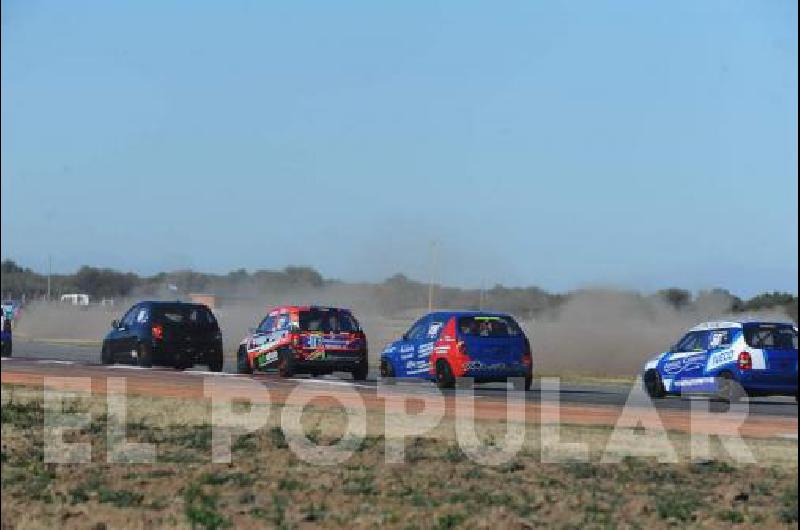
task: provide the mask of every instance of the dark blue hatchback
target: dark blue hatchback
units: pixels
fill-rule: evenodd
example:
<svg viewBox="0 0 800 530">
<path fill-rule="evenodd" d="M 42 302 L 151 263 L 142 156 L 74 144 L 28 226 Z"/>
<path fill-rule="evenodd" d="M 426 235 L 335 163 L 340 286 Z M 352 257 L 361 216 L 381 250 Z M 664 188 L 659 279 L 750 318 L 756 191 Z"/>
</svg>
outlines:
<svg viewBox="0 0 800 530">
<path fill-rule="evenodd" d="M 211 310 L 205 305 L 192 303 L 153 301 L 143 301 L 132 306 L 119 321 L 113 321 L 111 330 L 102 341 L 102 362 L 107 365 L 116 362 L 133 363 L 143 367 L 149 367 L 155 364 L 172 366 L 180 369 L 192 367 L 195 363 L 207 365 L 211 371 L 221 371 L 223 366 L 222 338 L 219 326 Z"/>
</svg>

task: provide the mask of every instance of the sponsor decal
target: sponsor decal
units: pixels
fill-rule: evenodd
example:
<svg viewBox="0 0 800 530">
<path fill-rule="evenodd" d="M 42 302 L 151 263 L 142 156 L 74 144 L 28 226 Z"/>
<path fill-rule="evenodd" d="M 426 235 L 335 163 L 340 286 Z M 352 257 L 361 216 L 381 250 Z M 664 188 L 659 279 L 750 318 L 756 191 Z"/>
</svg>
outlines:
<svg viewBox="0 0 800 530">
<path fill-rule="evenodd" d="M 277 350 L 272 352 L 268 352 L 260 355 L 256 358 L 257 364 L 261 367 L 271 364 L 277 361 L 278 357 Z"/>
<path fill-rule="evenodd" d="M 680 360 L 675 361 L 670 361 L 664 364 L 662 370 L 667 374 L 673 375 L 680 372 L 682 364 Z"/>
<path fill-rule="evenodd" d="M 698 378 L 690 378 L 678 380 L 674 381 L 674 387 L 688 387 L 706 385 L 715 383 L 715 377 L 700 377 Z"/>
<path fill-rule="evenodd" d="M 702 367 L 705 362 L 705 355 L 701 353 L 695 353 L 690 357 L 682 357 L 677 359 L 673 359 L 664 364 L 663 368 L 664 374 L 674 375 L 682 372 L 696 369 Z"/>
<path fill-rule="evenodd" d="M 430 367 L 429 361 L 425 360 L 410 360 L 405 363 L 407 373 L 418 373 L 425 372 L 429 371 Z"/>
<path fill-rule="evenodd" d="M 730 363 L 734 362 L 736 359 L 736 355 L 732 349 L 727 349 L 713 354 L 710 356 L 708 362 L 706 366 L 706 370 L 713 370 Z"/>
<path fill-rule="evenodd" d="M 431 355 L 429 354 L 433 351 L 434 345 L 435 343 L 432 342 L 420 345 L 418 351 L 419 355 Z"/>
<path fill-rule="evenodd" d="M 326 352 L 324 349 L 320 349 L 307 353 L 305 357 L 307 361 L 308 360 L 322 360 L 326 359 Z"/>
<path fill-rule="evenodd" d="M 464 368 L 467 370 L 480 371 L 503 370 L 508 369 L 510 366 L 506 363 L 499 363 L 485 364 L 480 361 L 469 361 L 464 364 Z"/>
</svg>

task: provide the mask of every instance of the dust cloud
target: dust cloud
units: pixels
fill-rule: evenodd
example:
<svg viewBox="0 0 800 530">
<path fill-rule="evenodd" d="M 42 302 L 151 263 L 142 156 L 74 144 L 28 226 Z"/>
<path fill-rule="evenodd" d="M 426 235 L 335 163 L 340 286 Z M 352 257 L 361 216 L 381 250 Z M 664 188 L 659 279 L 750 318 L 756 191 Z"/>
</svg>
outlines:
<svg viewBox="0 0 800 530">
<path fill-rule="evenodd" d="M 573 292 L 558 308 L 548 310 L 534 319 L 520 320 L 532 342 L 535 372 L 542 374 L 568 374 L 629 376 L 638 373 L 644 362 L 676 342 L 685 330 L 701 321 L 724 319 L 730 310 L 730 300 L 722 296 L 701 296 L 685 307 L 678 309 L 658 297 L 623 291 L 598 289 Z M 378 357 L 385 344 L 398 338 L 427 308 L 388 314 L 376 300 L 372 285 L 331 283 L 320 287 L 306 287 L 254 295 L 250 290 L 248 298 L 242 298 L 240 292 L 223 294 L 214 312 L 220 323 L 225 351 L 229 362 L 233 359 L 240 339 L 263 318 L 268 308 L 285 304 L 317 304 L 351 308 L 366 331 L 370 347 L 371 365 L 377 366 Z M 63 339 L 94 342 L 99 343 L 108 331 L 112 320 L 121 318 L 130 305 L 140 299 L 176 299 L 175 295 L 167 296 L 163 293 L 146 293 L 139 298 L 117 301 L 113 307 L 94 305 L 82 308 L 54 303 L 35 302 L 27 306 L 14 332 L 24 339 Z M 778 313 L 747 316 L 786 321 L 786 316 Z M 742 315 L 730 318 L 742 319 Z"/>
<path fill-rule="evenodd" d="M 221 303 L 214 310 L 223 334 L 223 344 L 227 357 L 233 358 L 240 342 L 250 328 L 256 327 L 269 309 L 281 305 L 296 305 L 315 304 L 351 308 L 367 334 L 371 358 L 375 365 L 383 346 L 404 332 L 407 328 L 424 310 L 395 316 L 380 315 L 379 307 L 371 293 L 371 285 L 333 284 L 317 288 L 301 288 L 254 296 L 250 291 L 247 298 L 241 297 L 239 292 L 228 292 L 219 297 Z M 99 350 L 100 341 L 111 328 L 111 322 L 122 317 L 133 304 L 140 300 L 163 300 L 188 299 L 163 292 L 146 294 L 128 299 L 118 299 L 113 306 L 102 306 L 94 304 L 87 307 L 79 307 L 53 302 L 33 302 L 26 306 L 20 319 L 15 325 L 15 337 L 21 339 L 96 342 Z"/>
<path fill-rule="evenodd" d="M 641 295 L 629 292 L 605 290 L 590 290 L 575 293 L 556 311 L 534 320 L 523 321 L 522 324 L 532 341 L 535 371 L 545 374 L 573 374 L 607 376 L 630 376 L 638 373 L 647 360 L 668 349 L 681 338 L 687 329 L 702 321 L 762 318 L 787 322 L 786 314 L 766 313 L 730 316 L 730 299 L 712 292 L 698 297 L 695 303 L 679 310 L 659 297 Z"/>
</svg>

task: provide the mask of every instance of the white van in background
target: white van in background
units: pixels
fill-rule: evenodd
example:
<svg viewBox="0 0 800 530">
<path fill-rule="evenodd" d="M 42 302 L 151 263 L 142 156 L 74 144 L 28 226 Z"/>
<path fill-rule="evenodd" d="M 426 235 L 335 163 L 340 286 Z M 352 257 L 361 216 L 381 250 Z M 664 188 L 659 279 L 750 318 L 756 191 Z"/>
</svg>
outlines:
<svg viewBox="0 0 800 530">
<path fill-rule="evenodd" d="M 89 294 L 79 294 L 63 294 L 60 299 L 60 302 L 63 303 L 76 306 L 82 306 L 84 307 L 89 305 Z"/>
</svg>

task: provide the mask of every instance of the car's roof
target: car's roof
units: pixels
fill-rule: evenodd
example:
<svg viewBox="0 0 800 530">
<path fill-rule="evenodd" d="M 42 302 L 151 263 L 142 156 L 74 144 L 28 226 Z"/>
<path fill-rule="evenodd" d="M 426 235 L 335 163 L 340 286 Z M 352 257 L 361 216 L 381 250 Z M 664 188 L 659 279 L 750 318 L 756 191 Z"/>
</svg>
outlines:
<svg viewBox="0 0 800 530">
<path fill-rule="evenodd" d="M 280 306 L 268 308 L 267 313 L 271 314 L 275 312 L 293 312 L 315 310 L 321 310 L 326 311 L 331 310 L 350 311 L 349 309 L 337 307 L 317 305 L 283 305 L 285 306 Z"/>
<path fill-rule="evenodd" d="M 745 326 L 770 325 L 793 326 L 795 325 L 789 322 L 771 321 L 757 321 L 744 320 L 740 321 L 714 321 L 704 322 L 697 325 L 690 329 L 690 331 L 700 331 L 720 329 L 742 328 Z"/>
<path fill-rule="evenodd" d="M 490 311 L 464 310 L 441 310 L 429 313 L 425 316 L 460 317 L 492 316 L 511 317 L 507 313 Z"/>
<path fill-rule="evenodd" d="M 206 305 L 201 303 L 195 302 L 189 302 L 177 300 L 145 300 L 138 302 L 133 305 L 140 305 L 144 304 L 151 305 L 176 305 L 197 306 L 201 306 L 206 307 Z"/>
</svg>

